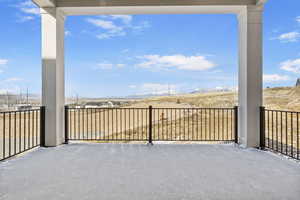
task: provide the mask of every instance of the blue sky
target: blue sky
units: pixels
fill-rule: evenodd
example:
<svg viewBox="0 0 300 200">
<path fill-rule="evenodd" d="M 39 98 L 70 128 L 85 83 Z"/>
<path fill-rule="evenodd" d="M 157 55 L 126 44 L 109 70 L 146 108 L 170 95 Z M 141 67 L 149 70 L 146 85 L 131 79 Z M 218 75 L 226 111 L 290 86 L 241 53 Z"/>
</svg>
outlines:
<svg viewBox="0 0 300 200">
<path fill-rule="evenodd" d="M 65 41 L 66 69 L 66 96 L 100 97 L 105 96 L 123 96 L 137 94 L 173 92 L 186 92 L 198 89 L 227 87 L 236 89 L 238 64 L 237 47 L 237 18 L 233 15 L 137 15 L 115 16 L 72 16 L 67 18 L 66 23 Z M 25 92 L 27 87 L 31 93 L 41 94 L 41 74 L 40 21 L 39 10 L 27 0 L 0 0 L 0 94 L 7 91 L 17 93 L 21 90 Z M 290 86 L 295 84 L 296 78 L 300 76 L 300 0 L 269 0 L 265 7 L 264 20 L 264 86 Z"/>
</svg>

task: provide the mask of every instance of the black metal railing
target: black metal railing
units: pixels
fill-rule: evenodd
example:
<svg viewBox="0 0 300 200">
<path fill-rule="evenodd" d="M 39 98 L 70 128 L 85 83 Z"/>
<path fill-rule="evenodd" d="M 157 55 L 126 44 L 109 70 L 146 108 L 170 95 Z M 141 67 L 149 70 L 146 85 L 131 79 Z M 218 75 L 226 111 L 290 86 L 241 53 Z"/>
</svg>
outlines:
<svg viewBox="0 0 300 200">
<path fill-rule="evenodd" d="M 0 161 L 11 157 L 29 150 L 44 144 L 44 140 L 45 108 L 41 106 L 40 108 L 27 110 L 18 111 L 14 111 L 0 112 Z"/>
<path fill-rule="evenodd" d="M 153 141 L 233 141 L 237 142 L 237 107 L 233 108 L 154 108 L 150 105 L 149 108 L 82 108 L 66 107 L 65 127 L 66 137 L 66 143 L 70 140 L 88 140 L 111 141 L 148 141 L 150 144 Z"/>
<path fill-rule="evenodd" d="M 262 149 L 267 148 L 285 155 L 299 160 L 300 154 L 299 156 L 300 130 L 300 112 L 285 111 L 277 110 L 271 110 L 261 107 L 261 139 L 260 145 Z"/>
</svg>

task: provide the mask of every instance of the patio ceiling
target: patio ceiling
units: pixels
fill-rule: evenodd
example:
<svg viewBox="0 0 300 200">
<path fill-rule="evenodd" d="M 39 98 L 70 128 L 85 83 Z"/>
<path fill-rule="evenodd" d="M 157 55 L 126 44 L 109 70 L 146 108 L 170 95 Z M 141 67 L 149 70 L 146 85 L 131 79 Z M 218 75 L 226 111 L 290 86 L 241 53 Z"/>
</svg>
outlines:
<svg viewBox="0 0 300 200">
<path fill-rule="evenodd" d="M 107 0 L 33 0 L 38 6 L 43 7 L 99 7 L 130 6 L 202 6 L 200 5 L 207 6 L 229 6 L 252 5 L 259 5 L 265 3 L 266 0 L 162 0 Z"/>
</svg>

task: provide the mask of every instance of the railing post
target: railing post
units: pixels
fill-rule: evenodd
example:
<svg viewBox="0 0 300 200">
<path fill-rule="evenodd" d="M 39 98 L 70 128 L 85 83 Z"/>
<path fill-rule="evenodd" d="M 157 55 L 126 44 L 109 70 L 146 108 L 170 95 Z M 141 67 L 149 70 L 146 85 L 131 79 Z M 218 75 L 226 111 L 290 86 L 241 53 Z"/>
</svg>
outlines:
<svg viewBox="0 0 300 200">
<path fill-rule="evenodd" d="M 64 144 L 68 144 L 69 136 L 69 111 L 68 106 L 65 106 L 65 140 Z"/>
<path fill-rule="evenodd" d="M 238 106 L 234 106 L 234 130 L 235 138 L 234 140 L 237 145 L 239 141 L 238 140 Z"/>
<path fill-rule="evenodd" d="M 265 107 L 261 106 L 260 109 L 260 149 L 263 149 L 261 150 L 265 149 Z"/>
<path fill-rule="evenodd" d="M 149 138 L 148 136 L 148 142 L 149 144 L 153 144 L 152 141 L 152 107 L 150 104 L 149 109 L 149 136 L 148 134 Z"/>
<path fill-rule="evenodd" d="M 40 145 L 41 147 L 45 147 L 45 107 L 43 106 L 41 107 L 40 108 Z"/>
</svg>

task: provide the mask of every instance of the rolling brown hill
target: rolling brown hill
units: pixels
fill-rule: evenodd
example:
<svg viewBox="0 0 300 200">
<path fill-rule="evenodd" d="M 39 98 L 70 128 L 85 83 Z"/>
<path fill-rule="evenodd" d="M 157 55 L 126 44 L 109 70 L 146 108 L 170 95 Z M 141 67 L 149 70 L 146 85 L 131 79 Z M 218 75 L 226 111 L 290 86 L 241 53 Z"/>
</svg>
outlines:
<svg viewBox="0 0 300 200">
<path fill-rule="evenodd" d="M 231 107 L 237 104 L 238 97 L 236 92 L 210 92 L 206 93 L 200 93 L 190 94 L 171 96 L 158 97 L 140 100 L 138 104 L 143 103 L 150 105 L 151 104 L 157 104 L 164 105 L 169 108 L 169 104 L 177 103 L 184 104 L 184 103 L 198 107 Z M 264 89 L 264 106 L 269 109 L 276 109 L 285 110 L 300 111 L 300 87 L 276 87 L 274 88 L 270 88 Z"/>
</svg>

